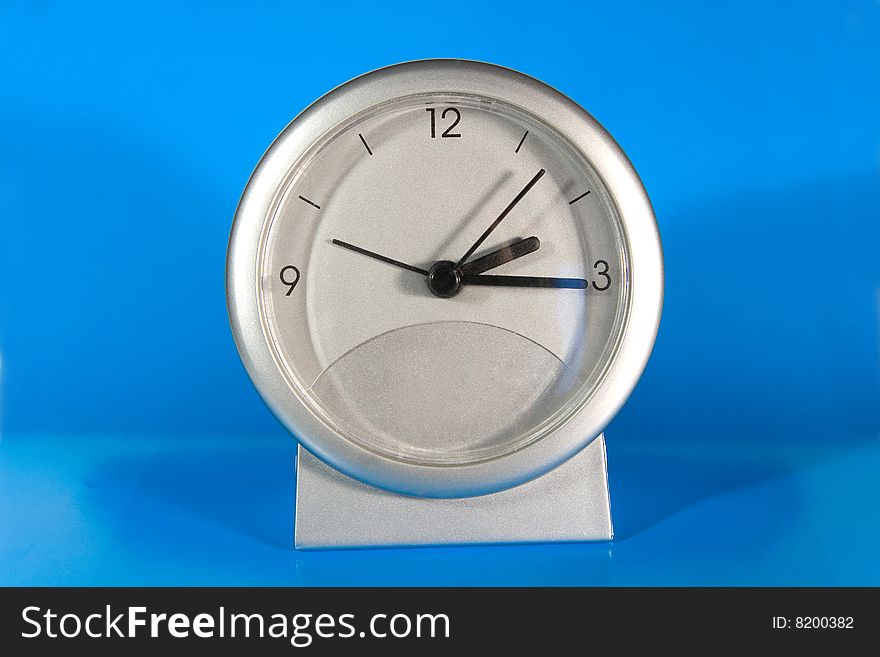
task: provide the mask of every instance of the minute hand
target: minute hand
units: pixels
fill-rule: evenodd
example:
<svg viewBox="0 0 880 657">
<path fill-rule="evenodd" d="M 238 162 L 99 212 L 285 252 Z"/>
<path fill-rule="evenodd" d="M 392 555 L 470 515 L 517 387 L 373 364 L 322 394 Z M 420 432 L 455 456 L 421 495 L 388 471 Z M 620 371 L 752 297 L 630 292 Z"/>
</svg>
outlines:
<svg viewBox="0 0 880 657">
<path fill-rule="evenodd" d="M 589 286 L 585 279 L 575 278 L 544 277 L 526 276 L 481 275 L 474 276 L 462 276 L 461 284 L 494 286 L 548 288 L 571 289 L 585 289 Z"/>
</svg>

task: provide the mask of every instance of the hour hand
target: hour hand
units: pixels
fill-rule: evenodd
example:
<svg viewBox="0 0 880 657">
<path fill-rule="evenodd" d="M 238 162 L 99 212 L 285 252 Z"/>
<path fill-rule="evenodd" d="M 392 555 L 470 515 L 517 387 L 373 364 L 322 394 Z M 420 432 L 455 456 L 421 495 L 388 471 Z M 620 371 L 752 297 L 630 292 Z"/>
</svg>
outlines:
<svg viewBox="0 0 880 657">
<path fill-rule="evenodd" d="M 470 276 L 477 275 L 535 251 L 540 247 L 540 241 L 537 237 L 533 236 L 518 241 L 481 257 L 460 265 L 459 270 L 462 276 Z"/>
</svg>

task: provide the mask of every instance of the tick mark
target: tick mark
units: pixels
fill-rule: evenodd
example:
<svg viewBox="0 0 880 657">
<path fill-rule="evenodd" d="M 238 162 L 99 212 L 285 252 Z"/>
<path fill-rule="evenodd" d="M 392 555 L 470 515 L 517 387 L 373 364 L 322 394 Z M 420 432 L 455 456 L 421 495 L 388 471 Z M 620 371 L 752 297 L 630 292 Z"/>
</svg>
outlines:
<svg viewBox="0 0 880 657">
<path fill-rule="evenodd" d="M 573 200 L 569 201 L 569 205 L 573 204 L 579 200 L 590 194 L 589 190 L 582 194 L 573 199 Z"/>
<path fill-rule="evenodd" d="M 519 143 L 515 150 L 515 153 L 518 153 L 526 138 L 530 131 L 526 130 Z"/>
<path fill-rule="evenodd" d="M 358 135 L 369 154 L 372 157 L 373 153 L 362 134 L 360 132 Z"/>
<path fill-rule="evenodd" d="M 303 201 L 314 207 L 318 209 L 321 209 L 319 205 L 308 199 L 303 196 L 300 195 L 298 198 Z"/>
</svg>

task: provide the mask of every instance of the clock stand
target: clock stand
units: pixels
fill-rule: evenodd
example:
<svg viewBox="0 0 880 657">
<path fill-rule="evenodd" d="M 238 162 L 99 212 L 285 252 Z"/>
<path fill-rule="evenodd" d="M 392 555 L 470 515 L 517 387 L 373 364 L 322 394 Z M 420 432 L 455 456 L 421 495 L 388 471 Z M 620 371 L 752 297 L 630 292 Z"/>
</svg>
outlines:
<svg viewBox="0 0 880 657">
<path fill-rule="evenodd" d="M 604 541 L 612 539 L 612 531 L 604 436 L 600 435 L 573 457 L 548 473 L 511 489 L 476 497 L 443 499 L 406 496 L 374 487 L 353 479 L 322 462 L 300 445 L 297 452 L 294 544 L 297 549 L 311 549 L 509 543 Z"/>
</svg>

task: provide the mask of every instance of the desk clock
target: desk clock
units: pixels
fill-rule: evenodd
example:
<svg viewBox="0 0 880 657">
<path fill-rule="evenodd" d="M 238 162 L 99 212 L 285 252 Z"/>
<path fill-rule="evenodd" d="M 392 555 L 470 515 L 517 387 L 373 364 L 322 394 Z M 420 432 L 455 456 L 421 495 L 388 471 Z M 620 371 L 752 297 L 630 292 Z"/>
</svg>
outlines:
<svg viewBox="0 0 880 657">
<path fill-rule="evenodd" d="M 298 440 L 295 545 L 300 548 L 548 541 L 607 540 L 612 536 L 603 430 L 631 393 L 651 353 L 661 313 L 663 282 L 662 248 L 649 199 L 632 165 L 615 141 L 584 109 L 550 86 L 510 69 L 472 61 L 428 60 L 389 66 L 345 83 L 314 102 L 285 128 L 257 165 L 237 208 L 228 249 L 227 294 L 232 330 L 245 367 L 264 401 Z"/>
</svg>

